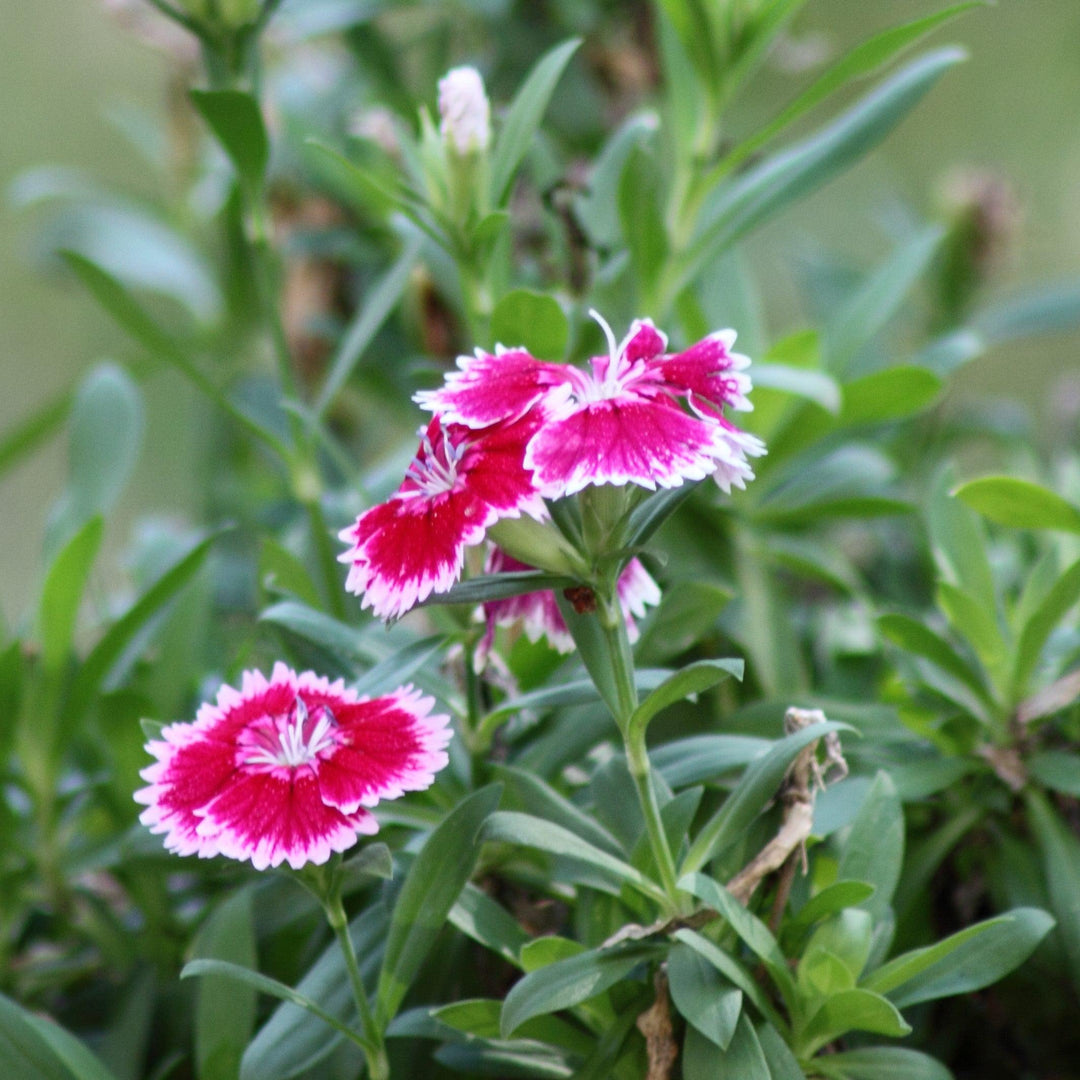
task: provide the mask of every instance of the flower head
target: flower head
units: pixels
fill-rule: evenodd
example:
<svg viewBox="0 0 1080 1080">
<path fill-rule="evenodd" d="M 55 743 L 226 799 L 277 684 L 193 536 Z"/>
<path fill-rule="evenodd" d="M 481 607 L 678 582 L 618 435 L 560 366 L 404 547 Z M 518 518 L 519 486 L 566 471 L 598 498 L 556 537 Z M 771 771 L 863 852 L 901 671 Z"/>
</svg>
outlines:
<svg viewBox="0 0 1080 1080">
<path fill-rule="evenodd" d="M 376 833 L 379 824 L 367 808 L 410 791 L 426 789 L 449 760 L 444 750 L 452 735 L 446 715 L 428 715 L 435 701 L 408 686 L 371 700 L 311 672 L 298 675 L 279 661 L 268 681 L 259 671 L 244 672 L 240 690 L 222 685 L 215 702 L 202 705 L 193 723 L 171 723 L 146 748 L 158 760 L 141 772 L 150 785 L 135 793 L 135 800 L 147 806 L 139 819 L 155 833 L 165 833 L 165 847 L 182 855 L 223 856 L 251 862 L 257 870 L 287 862 L 296 870 L 308 862 L 319 864 L 354 844 L 358 833 Z"/>
<path fill-rule="evenodd" d="M 544 638 L 557 652 L 568 653 L 574 649 L 574 643 L 552 590 L 543 590 L 489 602 L 482 605 L 488 628 L 480 651 L 483 656 L 490 647 L 496 626 L 508 626 L 519 622 L 529 640 L 536 642 Z M 646 615 L 646 606 L 658 605 L 660 598 L 659 588 L 640 560 L 633 558 L 618 577 L 617 592 L 626 623 L 629 641 L 633 643 L 639 638 L 639 632 L 635 619 Z M 485 569 L 487 574 L 535 569 L 495 547 L 489 555 Z"/>
<path fill-rule="evenodd" d="M 482 542 L 489 527 L 500 519 L 525 513 L 540 519 L 546 512 L 523 461 L 526 442 L 536 429 L 537 415 L 476 430 L 435 419 L 421 433 L 421 444 L 401 486 L 389 500 L 368 510 L 339 535 L 352 546 L 340 559 L 352 565 L 345 586 L 382 618 L 398 617 L 433 593 L 445 592 L 457 581 L 463 566 L 465 549 Z"/>
<path fill-rule="evenodd" d="M 674 487 L 712 475 L 726 491 L 754 476 L 746 458 L 764 453 L 764 445 L 754 436 L 741 431 L 724 416 L 724 409 L 749 410 L 750 379 L 744 372 L 750 360 L 732 350 L 736 335 L 731 330 L 716 332 L 681 353 L 666 354 L 666 337 L 648 320 L 636 321 L 620 345 L 605 322 L 594 312 L 608 339 L 609 355 L 593 358 L 588 371 L 571 366 L 538 361 L 522 349 L 481 352 L 459 360 L 460 371 L 450 375 L 441 389 L 417 394 L 417 401 L 449 422 L 475 427 L 525 417 L 540 406 L 546 415 L 526 447 L 524 462 L 545 498 L 561 498 L 594 484 L 636 485 L 650 489 Z"/>
<path fill-rule="evenodd" d="M 469 65 L 450 69 L 439 82 L 438 108 L 441 120 L 440 131 L 445 141 L 460 155 L 486 151 L 490 142 L 490 106 L 479 71 Z"/>
</svg>

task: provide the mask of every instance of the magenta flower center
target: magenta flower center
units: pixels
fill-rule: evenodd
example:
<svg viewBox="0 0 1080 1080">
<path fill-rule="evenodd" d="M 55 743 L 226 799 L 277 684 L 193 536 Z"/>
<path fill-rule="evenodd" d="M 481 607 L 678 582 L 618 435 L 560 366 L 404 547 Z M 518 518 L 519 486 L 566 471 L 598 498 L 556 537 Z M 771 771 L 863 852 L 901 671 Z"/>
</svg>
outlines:
<svg viewBox="0 0 1080 1080">
<path fill-rule="evenodd" d="M 337 745 L 339 732 L 337 722 L 331 710 L 325 706 L 318 706 L 314 718 L 301 697 L 297 695 L 293 708 L 284 714 L 268 716 L 242 733 L 239 740 L 243 756 L 240 763 L 253 766 L 297 768 L 309 764 Z"/>
<path fill-rule="evenodd" d="M 440 439 L 434 446 L 427 431 L 421 434 L 421 447 L 407 470 L 407 477 L 417 486 L 417 493 L 429 497 L 452 491 L 458 480 L 458 466 L 467 449 L 465 440 L 457 446 L 452 443 L 447 433 L 443 431 Z"/>
</svg>

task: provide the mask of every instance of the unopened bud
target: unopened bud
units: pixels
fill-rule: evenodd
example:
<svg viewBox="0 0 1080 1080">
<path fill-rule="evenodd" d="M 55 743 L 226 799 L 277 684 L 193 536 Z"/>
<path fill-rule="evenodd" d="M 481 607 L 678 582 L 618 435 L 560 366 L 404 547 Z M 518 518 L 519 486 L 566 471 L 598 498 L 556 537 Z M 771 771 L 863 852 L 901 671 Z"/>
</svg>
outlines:
<svg viewBox="0 0 1080 1080">
<path fill-rule="evenodd" d="M 439 95 L 440 132 L 445 142 L 461 156 L 486 150 L 490 142 L 490 106 L 481 76 L 474 67 L 464 66 L 450 70 L 438 83 Z"/>
</svg>

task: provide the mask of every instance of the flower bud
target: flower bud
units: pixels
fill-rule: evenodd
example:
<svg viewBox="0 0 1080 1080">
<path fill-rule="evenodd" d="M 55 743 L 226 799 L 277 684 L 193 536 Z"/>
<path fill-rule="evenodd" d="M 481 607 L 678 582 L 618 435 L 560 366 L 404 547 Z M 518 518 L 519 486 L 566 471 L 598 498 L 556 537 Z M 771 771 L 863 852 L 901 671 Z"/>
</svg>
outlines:
<svg viewBox="0 0 1080 1080">
<path fill-rule="evenodd" d="M 490 107 L 481 76 L 474 67 L 462 66 L 451 70 L 438 82 L 439 96 L 440 132 L 445 143 L 462 156 L 487 150 L 490 142 Z"/>
</svg>

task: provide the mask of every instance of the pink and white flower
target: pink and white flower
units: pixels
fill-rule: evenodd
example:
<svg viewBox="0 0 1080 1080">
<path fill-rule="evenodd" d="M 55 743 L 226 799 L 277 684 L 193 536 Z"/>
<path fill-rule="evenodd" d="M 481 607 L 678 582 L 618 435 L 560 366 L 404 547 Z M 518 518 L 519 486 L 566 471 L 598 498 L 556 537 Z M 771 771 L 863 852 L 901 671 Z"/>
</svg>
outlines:
<svg viewBox="0 0 1080 1080">
<path fill-rule="evenodd" d="M 133 796 L 147 807 L 139 819 L 155 833 L 165 833 L 165 846 L 180 855 L 220 855 L 251 863 L 259 870 L 286 862 L 293 868 L 326 862 L 332 853 L 352 847 L 360 833 L 375 834 L 379 825 L 369 810 L 380 801 L 427 788 L 448 761 L 445 749 L 452 735 L 447 715 L 429 715 L 435 701 L 408 686 L 371 700 L 309 671 L 298 675 L 279 661 L 268 680 L 259 671 L 244 671 L 240 690 L 222 685 L 215 703 L 202 704 L 193 723 L 171 723 L 146 749 L 158 759 L 140 774 L 150 783 Z"/>
<path fill-rule="evenodd" d="M 496 626 L 509 626 L 520 623 L 527 637 L 534 642 L 544 639 L 559 653 L 570 653 L 575 646 L 552 590 L 544 590 L 484 603 L 483 608 L 488 627 L 479 652 L 483 657 L 490 648 Z M 646 607 L 658 604 L 661 596 L 659 588 L 640 560 L 633 558 L 618 577 L 617 593 L 626 622 L 628 637 L 631 644 L 639 639 L 640 633 L 635 620 L 646 615 Z M 488 557 L 484 573 L 491 574 L 534 569 L 495 546 Z"/>
<path fill-rule="evenodd" d="M 541 417 L 535 414 L 476 429 L 434 418 L 422 434 L 420 447 L 399 490 L 386 502 L 368 510 L 339 535 L 351 547 L 340 559 L 351 565 L 345 588 L 363 597 L 362 607 L 370 606 L 378 617 L 394 619 L 432 594 L 446 591 L 460 578 L 466 549 L 481 542 L 495 521 L 525 513 L 541 521 L 546 515 L 542 499 L 523 460 L 527 441 L 534 434 Z"/>
<path fill-rule="evenodd" d="M 593 358 L 589 370 L 536 360 L 521 348 L 459 358 L 459 371 L 450 375 L 441 389 L 419 393 L 415 400 L 450 423 L 476 427 L 522 418 L 539 405 L 546 415 L 527 445 L 523 464 L 533 471 L 537 488 L 548 498 L 561 498 L 594 484 L 637 485 L 651 490 L 674 487 L 713 475 L 722 488 L 741 487 L 754 475 L 746 459 L 764 453 L 765 447 L 757 437 L 741 431 L 724 416 L 724 409 L 749 410 L 750 379 L 744 371 L 750 360 L 732 350 L 736 337 L 734 330 L 718 331 L 681 353 L 665 354 L 666 338 L 649 320 L 638 320 L 618 346 L 608 325 L 593 311 L 608 339 L 610 355 Z"/>
</svg>

